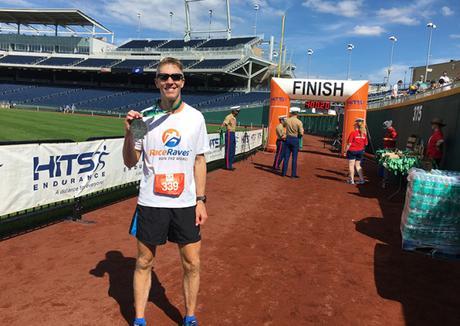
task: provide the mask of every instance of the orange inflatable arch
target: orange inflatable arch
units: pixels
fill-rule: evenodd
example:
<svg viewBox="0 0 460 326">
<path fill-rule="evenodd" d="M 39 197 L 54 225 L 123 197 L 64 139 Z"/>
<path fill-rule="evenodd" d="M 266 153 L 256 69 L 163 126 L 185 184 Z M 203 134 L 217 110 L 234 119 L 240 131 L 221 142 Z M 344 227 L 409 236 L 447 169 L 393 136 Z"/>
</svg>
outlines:
<svg viewBox="0 0 460 326">
<path fill-rule="evenodd" d="M 279 121 L 278 117 L 289 113 L 291 99 L 298 100 L 320 100 L 338 102 L 344 102 L 344 121 L 342 139 L 346 140 L 348 136 L 353 129 L 354 121 L 358 118 L 366 119 L 366 114 L 368 95 L 368 81 L 336 80 L 306 79 L 298 79 L 272 78 L 271 83 L 269 122 L 269 133 L 267 150 L 272 151 L 276 151 L 276 134 L 275 129 Z M 342 152 L 344 152 L 346 141 L 342 141 Z"/>
</svg>

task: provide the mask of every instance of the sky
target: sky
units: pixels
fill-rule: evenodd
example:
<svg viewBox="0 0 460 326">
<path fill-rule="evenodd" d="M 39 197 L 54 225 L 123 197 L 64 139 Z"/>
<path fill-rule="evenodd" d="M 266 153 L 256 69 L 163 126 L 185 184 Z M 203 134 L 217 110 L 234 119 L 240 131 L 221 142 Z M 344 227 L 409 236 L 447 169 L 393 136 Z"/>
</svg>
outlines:
<svg viewBox="0 0 460 326">
<path fill-rule="evenodd" d="M 394 46 L 390 83 L 400 80 L 410 81 L 410 67 L 426 65 L 430 30 L 425 25 L 431 21 L 438 27 L 432 30 L 430 63 L 437 63 L 460 59 L 460 0 L 421 0 L 415 1 L 381 0 L 231 0 L 230 5 L 232 20 L 232 36 L 247 36 L 256 34 L 268 41 L 272 34 L 277 42 L 275 48 L 279 48 L 282 15 L 286 16 L 285 39 L 287 59 L 296 65 L 295 77 L 306 78 L 309 71 L 310 78 L 346 79 L 350 54 L 346 44 L 354 44 L 351 54 L 350 77 L 354 79 L 366 79 L 372 82 L 383 82 L 389 65 L 392 42 L 388 38 L 394 35 L 397 39 Z M 145 38 L 151 39 L 182 38 L 185 30 L 184 0 L 80 0 L 0 0 L 0 8 L 78 8 L 115 32 L 115 43 L 121 44 L 130 39 Z M 226 28 L 226 9 L 225 0 L 204 0 L 190 3 L 192 29 L 208 31 L 209 27 L 209 10 L 213 11 L 211 23 L 213 29 Z M 307 48 L 314 51 L 309 66 Z M 173 25 L 170 19 L 170 12 L 173 12 Z M 139 30 L 138 13 L 141 13 Z M 257 3 L 259 10 L 253 9 Z"/>
</svg>

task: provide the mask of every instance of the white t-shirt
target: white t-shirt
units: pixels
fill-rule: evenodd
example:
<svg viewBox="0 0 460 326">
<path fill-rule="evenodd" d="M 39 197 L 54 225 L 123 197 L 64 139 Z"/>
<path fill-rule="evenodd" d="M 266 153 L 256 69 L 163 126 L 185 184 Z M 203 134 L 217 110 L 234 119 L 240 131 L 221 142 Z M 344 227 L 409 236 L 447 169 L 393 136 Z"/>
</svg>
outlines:
<svg viewBox="0 0 460 326">
<path fill-rule="evenodd" d="M 450 78 L 447 76 L 442 76 L 439 78 L 444 80 L 444 84 L 449 84 L 450 82 Z"/>
<path fill-rule="evenodd" d="M 393 85 L 392 91 L 391 95 L 394 97 L 397 97 L 398 95 L 398 91 L 399 87 L 397 83 Z"/>
<path fill-rule="evenodd" d="M 165 115 L 146 120 L 148 132 L 144 138 L 136 142 L 135 149 L 142 151 L 143 163 L 143 176 L 141 180 L 138 200 L 138 204 L 143 206 L 167 208 L 182 208 L 196 205 L 196 192 L 194 174 L 195 156 L 209 151 L 209 141 L 204 117 L 199 111 L 186 104 L 184 108 L 178 113 Z M 184 189 L 180 196 L 174 197 L 159 195 L 154 193 L 154 184 L 155 174 L 173 174 L 176 173 L 185 173 Z"/>
</svg>

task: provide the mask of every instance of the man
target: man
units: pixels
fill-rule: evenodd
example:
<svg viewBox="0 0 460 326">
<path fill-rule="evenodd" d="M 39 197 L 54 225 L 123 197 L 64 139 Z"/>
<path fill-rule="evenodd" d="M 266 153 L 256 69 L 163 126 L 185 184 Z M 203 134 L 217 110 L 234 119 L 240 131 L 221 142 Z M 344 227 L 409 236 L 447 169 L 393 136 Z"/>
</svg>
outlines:
<svg viewBox="0 0 460 326">
<path fill-rule="evenodd" d="M 417 86 L 417 92 L 420 93 L 426 91 L 428 87 L 428 85 L 424 80 L 424 75 L 421 75 L 419 79 L 416 84 Z"/>
<path fill-rule="evenodd" d="M 435 118 L 431 121 L 431 125 L 433 133 L 429 139 L 426 152 L 426 157 L 435 161 L 439 169 L 443 155 L 443 149 L 442 147 L 444 143 L 444 137 L 441 128 L 446 126 L 441 119 Z"/>
<path fill-rule="evenodd" d="M 125 119 L 125 137 L 123 149 L 123 157 L 125 165 L 130 168 L 136 165 L 140 157 L 143 157 L 143 175 L 141 181 L 137 207 L 129 232 L 136 236 L 138 252 L 134 276 L 135 326 L 146 326 L 144 315 L 151 284 L 151 273 L 157 246 L 164 244 L 167 240 L 178 244 L 184 273 L 183 278 L 184 297 L 186 312 L 183 325 L 198 325 L 195 315 L 200 273 L 200 249 L 201 245 L 200 226 L 208 219 L 205 204 L 206 163 L 204 155 L 210 148 L 203 114 L 181 101 L 181 90 L 184 86 L 183 66 L 179 60 L 167 57 L 158 64 L 155 85 L 160 91 L 159 108 L 165 110 L 166 114 L 157 119 L 146 120 L 147 134 L 140 140 L 134 141 L 131 125 L 134 119 L 142 118 L 141 113 L 130 110 Z"/>
<path fill-rule="evenodd" d="M 297 174 L 297 157 L 299 149 L 300 138 L 303 137 L 304 131 L 302 122 L 299 120 L 297 116 L 301 109 L 293 106 L 290 110 L 290 117 L 286 119 L 285 123 L 286 129 L 286 139 L 285 143 L 286 147 L 285 149 L 284 156 L 282 172 L 282 177 L 286 176 L 286 174 L 289 162 L 289 158 L 292 152 L 292 165 L 291 178 L 300 178 Z"/>
<path fill-rule="evenodd" d="M 444 85 L 450 84 L 451 81 L 447 74 L 447 71 L 444 71 L 442 76 L 441 76 L 439 80 L 442 81 L 440 80 L 444 81 L 441 83 Z"/>
<path fill-rule="evenodd" d="M 236 129 L 237 122 L 236 118 L 240 111 L 240 106 L 231 107 L 231 113 L 226 116 L 223 122 L 221 127 L 223 127 L 226 129 L 225 136 L 225 169 L 230 170 L 234 170 L 233 165 L 235 155 L 236 143 L 235 133 Z"/>
<path fill-rule="evenodd" d="M 393 85 L 391 95 L 392 98 L 397 98 L 399 95 L 400 97 L 399 90 L 401 87 L 403 83 L 403 82 L 404 81 L 400 80 L 395 84 Z"/>
<path fill-rule="evenodd" d="M 383 125 L 385 130 L 385 134 L 383 140 L 383 147 L 386 149 L 395 148 L 396 146 L 397 133 L 395 128 L 394 128 L 392 124 L 392 120 L 388 120 L 383 123 Z"/>
<path fill-rule="evenodd" d="M 275 129 L 277 137 L 276 146 L 275 159 L 274 157 L 273 169 L 278 170 L 280 170 L 279 169 L 284 157 L 285 145 L 286 136 L 285 127 L 285 122 L 286 116 L 279 116 L 279 122 L 280 122 Z"/>
</svg>

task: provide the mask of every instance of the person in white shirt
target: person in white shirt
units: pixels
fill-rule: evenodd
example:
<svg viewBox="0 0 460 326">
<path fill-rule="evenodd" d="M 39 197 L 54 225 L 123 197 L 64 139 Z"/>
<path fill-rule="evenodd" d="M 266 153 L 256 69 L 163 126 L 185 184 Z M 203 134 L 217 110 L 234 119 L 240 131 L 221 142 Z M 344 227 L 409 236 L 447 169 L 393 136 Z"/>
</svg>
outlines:
<svg viewBox="0 0 460 326">
<path fill-rule="evenodd" d="M 151 284 L 151 273 L 157 246 L 170 241 L 178 244 L 184 273 L 183 279 L 184 297 L 186 311 L 183 326 L 199 325 L 194 315 L 199 287 L 201 238 L 200 227 L 207 219 L 205 188 L 206 178 L 206 161 L 204 155 L 209 149 L 209 142 L 204 118 L 202 113 L 181 101 L 181 90 L 184 86 L 183 66 L 180 61 L 174 58 L 165 58 L 158 64 L 155 85 L 160 91 L 161 98 L 157 103 L 157 109 L 164 109 L 166 113 L 154 119 L 146 119 L 147 132 L 143 138 L 135 142 L 131 128 L 133 120 L 142 118 L 142 114 L 134 110 L 129 111 L 125 119 L 125 137 L 123 151 L 124 164 L 130 168 L 136 165 L 140 158 L 143 157 L 143 175 L 141 181 L 137 207 L 130 228 L 130 233 L 137 238 L 138 255 L 134 274 L 135 326 L 146 326 L 144 315 Z"/>
<path fill-rule="evenodd" d="M 399 88 L 402 86 L 403 82 L 404 81 L 400 80 L 395 84 L 393 85 L 391 95 L 392 98 L 396 98 L 401 95 L 399 93 Z"/>
<path fill-rule="evenodd" d="M 451 81 L 447 74 L 447 71 L 444 71 L 442 76 L 438 79 L 441 80 L 443 80 L 443 83 L 442 83 L 444 86 L 451 83 Z"/>
</svg>

